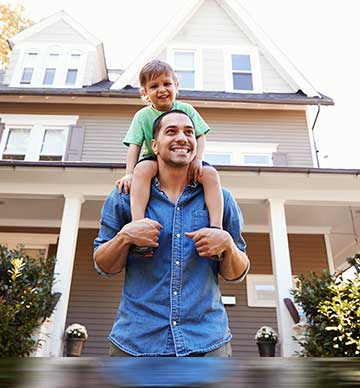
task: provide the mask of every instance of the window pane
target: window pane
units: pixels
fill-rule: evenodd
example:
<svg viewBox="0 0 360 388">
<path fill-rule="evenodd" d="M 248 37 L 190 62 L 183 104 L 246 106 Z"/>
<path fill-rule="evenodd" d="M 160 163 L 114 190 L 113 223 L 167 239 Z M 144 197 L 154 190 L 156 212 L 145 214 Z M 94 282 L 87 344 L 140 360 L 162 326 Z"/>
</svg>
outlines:
<svg viewBox="0 0 360 388">
<path fill-rule="evenodd" d="M 176 74 L 180 85 L 180 89 L 194 89 L 195 87 L 195 75 L 194 71 L 176 71 Z"/>
<path fill-rule="evenodd" d="M 229 154 L 216 154 L 206 153 L 205 158 L 206 162 L 207 162 L 214 165 L 230 165 L 231 163 L 231 155 Z"/>
<path fill-rule="evenodd" d="M 30 84 L 31 82 L 32 77 L 33 73 L 33 68 L 24 68 L 22 76 L 20 83 L 23 84 Z"/>
<path fill-rule="evenodd" d="M 64 151 L 65 141 L 65 135 L 64 130 L 52 129 L 46 129 L 45 132 L 41 150 L 40 154 L 50 156 L 62 156 Z M 45 160 L 44 158 L 40 160 Z"/>
<path fill-rule="evenodd" d="M 251 68 L 250 55 L 232 55 L 232 68 L 233 70 L 244 71 L 251 71 Z"/>
<path fill-rule="evenodd" d="M 193 70 L 194 68 L 194 53 L 190 52 L 176 52 L 175 55 L 175 69 L 186 69 Z"/>
<path fill-rule="evenodd" d="M 55 68 L 47 68 L 45 71 L 44 79 L 43 80 L 43 84 L 46 85 L 51 85 L 53 84 L 56 70 Z"/>
<path fill-rule="evenodd" d="M 10 129 L 9 134 L 5 148 L 4 153 L 4 154 L 19 155 L 25 155 L 27 149 L 29 138 L 30 133 L 30 129 L 15 128 L 11 128 L 13 129 Z"/>
<path fill-rule="evenodd" d="M 68 69 L 67 75 L 66 78 L 66 84 L 69 85 L 74 85 L 76 83 L 77 73 L 77 69 Z"/>
<path fill-rule="evenodd" d="M 252 76 L 251 74 L 233 73 L 233 86 L 234 90 L 253 90 L 253 85 Z"/>
<path fill-rule="evenodd" d="M 270 156 L 268 155 L 244 155 L 244 163 L 248 165 L 270 165 Z"/>
</svg>

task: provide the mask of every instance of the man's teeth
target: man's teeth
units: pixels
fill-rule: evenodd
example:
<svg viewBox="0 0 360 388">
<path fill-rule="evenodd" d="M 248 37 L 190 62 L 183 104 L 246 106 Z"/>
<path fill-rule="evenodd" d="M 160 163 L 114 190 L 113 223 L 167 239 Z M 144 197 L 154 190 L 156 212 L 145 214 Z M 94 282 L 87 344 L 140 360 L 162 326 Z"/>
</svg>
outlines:
<svg viewBox="0 0 360 388">
<path fill-rule="evenodd" d="M 188 149 L 184 148 L 176 148 L 178 149 L 173 149 L 174 152 L 179 153 L 188 153 L 189 151 Z"/>
</svg>

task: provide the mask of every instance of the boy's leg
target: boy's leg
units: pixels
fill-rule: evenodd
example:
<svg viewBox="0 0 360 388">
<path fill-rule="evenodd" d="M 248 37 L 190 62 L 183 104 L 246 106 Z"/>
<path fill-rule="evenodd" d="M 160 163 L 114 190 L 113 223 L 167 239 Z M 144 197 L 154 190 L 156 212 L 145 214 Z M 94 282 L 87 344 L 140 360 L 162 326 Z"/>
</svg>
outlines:
<svg viewBox="0 0 360 388">
<path fill-rule="evenodd" d="M 216 169 L 210 166 L 203 166 L 203 171 L 202 176 L 197 180 L 202 184 L 204 189 L 205 201 L 209 214 L 210 222 L 210 226 L 211 226 L 223 229 L 223 197 L 221 187 L 220 179 Z"/>
<path fill-rule="evenodd" d="M 149 200 L 150 194 L 151 179 L 157 174 L 158 168 L 157 161 L 153 160 L 143 160 L 137 164 L 134 170 L 133 175 L 131 187 L 131 191 L 130 202 L 131 209 L 132 221 L 138 220 L 144 218 L 146 208 Z"/>
</svg>

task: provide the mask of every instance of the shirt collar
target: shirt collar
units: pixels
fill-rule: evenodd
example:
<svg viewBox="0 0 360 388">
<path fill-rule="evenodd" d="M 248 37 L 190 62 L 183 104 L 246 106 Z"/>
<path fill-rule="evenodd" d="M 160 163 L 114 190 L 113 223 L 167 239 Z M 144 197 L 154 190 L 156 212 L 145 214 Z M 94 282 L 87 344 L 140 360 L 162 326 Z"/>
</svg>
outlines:
<svg viewBox="0 0 360 388">
<path fill-rule="evenodd" d="M 156 188 L 160 191 L 161 191 L 160 188 L 160 183 L 157 176 L 156 175 L 153 179 L 153 183 Z M 193 188 L 194 188 L 198 187 L 199 183 L 195 181 L 194 181 L 190 183 L 188 183 L 186 187 Z"/>
</svg>

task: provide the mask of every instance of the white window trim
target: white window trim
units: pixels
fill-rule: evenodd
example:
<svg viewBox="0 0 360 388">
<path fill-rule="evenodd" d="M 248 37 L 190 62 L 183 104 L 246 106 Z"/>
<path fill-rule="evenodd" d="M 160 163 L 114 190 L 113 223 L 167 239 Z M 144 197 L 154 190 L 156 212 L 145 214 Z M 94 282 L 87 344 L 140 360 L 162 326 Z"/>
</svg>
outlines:
<svg viewBox="0 0 360 388">
<path fill-rule="evenodd" d="M 88 53 L 94 51 L 94 47 L 86 44 L 80 44 L 74 45 L 70 44 L 62 45 L 58 45 L 41 43 L 35 44 L 23 43 L 16 46 L 20 52 L 19 57 L 15 66 L 11 81 L 9 86 L 13 87 L 30 88 L 38 87 L 45 88 L 66 88 L 70 89 L 75 88 L 82 88 L 85 77 L 86 65 L 88 57 Z M 39 56 L 36 68 L 34 68 L 32 79 L 30 84 L 21 84 L 21 80 L 24 66 L 25 57 L 28 52 L 37 52 Z M 50 53 L 55 53 L 55 51 L 60 55 L 53 85 L 44 85 L 43 81 L 45 70 L 47 67 L 47 58 Z M 80 53 L 81 57 L 80 63 L 78 69 L 77 79 L 75 85 L 67 85 L 65 84 L 70 55 L 75 52 Z"/>
<path fill-rule="evenodd" d="M 203 79 L 202 64 L 203 62 L 202 57 L 202 53 L 201 48 L 182 44 L 177 45 L 168 47 L 167 52 L 167 61 L 173 68 L 175 71 L 175 52 L 189 52 L 194 53 L 194 72 L 195 70 L 194 89 L 185 88 L 180 85 L 181 90 L 203 90 Z"/>
<path fill-rule="evenodd" d="M 5 232 L 0 234 L 0 243 L 7 246 L 10 249 L 18 249 L 22 247 L 26 249 L 45 249 L 45 258 L 48 255 L 49 245 L 53 244 L 57 244 L 59 234 L 46 234 L 24 233 L 11 233 Z"/>
<path fill-rule="evenodd" d="M 245 47 L 241 48 L 237 47 L 228 47 L 224 49 L 224 59 L 225 81 L 225 89 L 227 92 L 240 93 L 262 93 L 263 91 L 261 76 L 259 54 L 257 48 L 253 47 Z M 232 65 L 232 55 L 249 55 L 250 59 L 252 72 L 253 90 L 238 90 L 233 88 L 233 80 L 232 76 L 233 72 Z"/>
<path fill-rule="evenodd" d="M 256 298 L 256 293 L 255 289 L 256 285 L 260 285 L 273 286 L 276 294 L 276 289 L 275 280 L 273 275 L 255 274 L 248 274 L 246 278 L 247 298 L 247 302 L 249 307 L 257 307 L 276 308 L 276 295 L 273 300 L 265 299 L 260 299 Z M 296 276 L 293 276 L 293 286 L 295 289 L 296 283 Z"/>
<path fill-rule="evenodd" d="M 245 165 L 244 159 L 244 155 L 269 155 L 269 166 L 272 166 L 272 154 L 277 151 L 279 144 L 277 143 L 237 143 L 213 142 L 207 141 L 205 151 L 205 161 L 206 159 L 206 154 L 230 154 L 231 165 Z"/>
<path fill-rule="evenodd" d="M 39 161 L 42 143 L 46 129 L 63 129 L 65 132 L 65 136 L 67 140 L 69 125 L 75 125 L 79 116 L 62 116 L 40 115 L 18 115 L 0 114 L 1 121 L 5 123 L 5 127 L 0 144 L 0 160 L 2 160 L 10 129 L 15 128 L 28 128 L 31 130 L 30 135 L 30 142 L 25 157 L 24 161 Z M 63 159 L 65 154 L 66 140 L 65 140 L 62 158 Z"/>
</svg>

